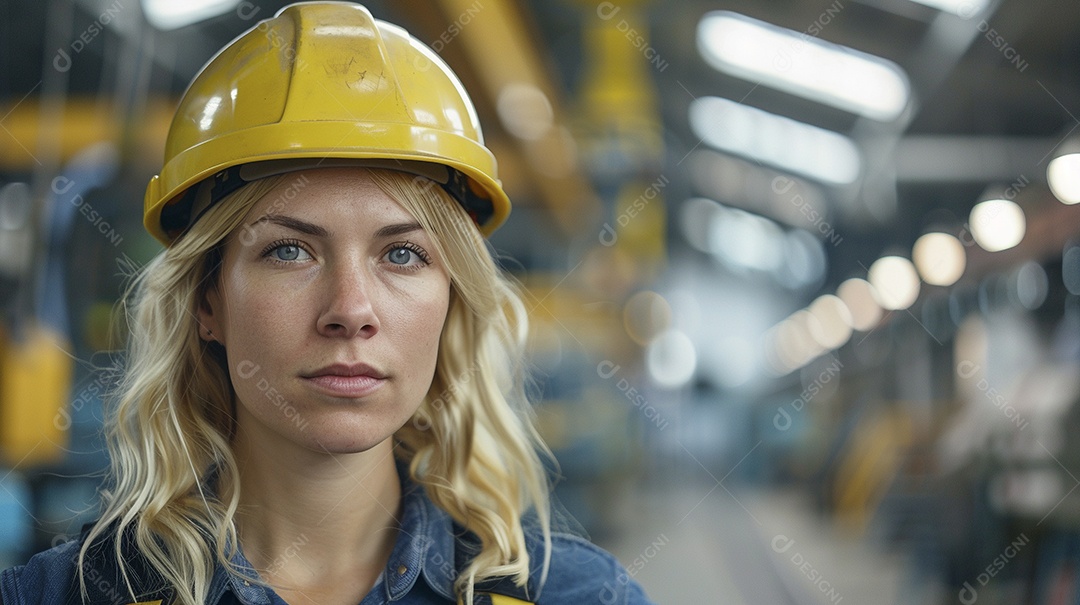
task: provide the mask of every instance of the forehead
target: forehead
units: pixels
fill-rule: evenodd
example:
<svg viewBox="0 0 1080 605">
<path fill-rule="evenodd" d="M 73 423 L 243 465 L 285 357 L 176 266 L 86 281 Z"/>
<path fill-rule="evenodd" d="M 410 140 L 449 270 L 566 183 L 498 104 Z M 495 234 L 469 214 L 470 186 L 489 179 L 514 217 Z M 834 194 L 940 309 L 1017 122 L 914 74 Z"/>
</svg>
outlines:
<svg viewBox="0 0 1080 605">
<path fill-rule="evenodd" d="M 412 214 L 379 187 L 368 170 L 361 168 L 344 168 L 336 167 L 307 169 L 282 175 L 280 182 L 255 202 L 248 213 L 246 222 L 252 222 L 263 216 L 284 214 L 299 218 L 317 218 L 321 216 L 337 220 L 368 216 L 372 218 L 382 217 L 388 220 L 412 220 Z"/>
</svg>

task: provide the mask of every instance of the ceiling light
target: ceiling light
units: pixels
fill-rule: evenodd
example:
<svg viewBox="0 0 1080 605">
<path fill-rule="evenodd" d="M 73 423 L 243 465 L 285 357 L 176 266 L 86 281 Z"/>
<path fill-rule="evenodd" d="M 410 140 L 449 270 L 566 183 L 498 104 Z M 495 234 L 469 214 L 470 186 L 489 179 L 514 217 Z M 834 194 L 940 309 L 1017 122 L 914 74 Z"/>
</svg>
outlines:
<svg viewBox="0 0 1080 605">
<path fill-rule="evenodd" d="M 709 233 L 709 250 L 726 264 L 734 268 L 773 271 L 779 268 L 783 261 L 783 232 L 775 222 L 738 209 L 724 208 L 722 212 L 713 213 Z"/>
<path fill-rule="evenodd" d="M 818 102 L 881 121 L 895 120 L 908 104 L 910 89 L 905 72 L 893 62 L 862 52 L 728 11 L 714 11 L 705 15 L 699 23 L 697 33 L 698 48 L 705 60 L 720 71 Z"/>
<path fill-rule="evenodd" d="M 844 345 L 851 336 L 853 319 L 849 309 L 839 297 L 827 293 L 815 300 L 808 308 L 809 313 L 816 318 L 818 322 L 809 324 L 810 333 L 813 338 L 826 349 L 836 349 Z"/>
<path fill-rule="evenodd" d="M 628 335 L 639 345 L 645 345 L 671 325 L 672 312 L 669 304 L 661 295 L 652 291 L 644 290 L 638 292 L 629 298 L 623 308 L 623 325 Z"/>
<path fill-rule="evenodd" d="M 961 17 L 967 19 L 983 11 L 989 3 L 989 0 L 911 0 L 914 2 L 945 12 L 951 13 Z"/>
<path fill-rule="evenodd" d="M 804 308 L 793 313 L 789 318 L 792 329 L 792 334 L 796 336 L 798 345 L 797 353 L 801 356 L 796 368 L 804 366 L 820 355 L 825 352 L 825 348 L 813 337 L 814 332 L 821 332 L 819 319 Z"/>
<path fill-rule="evenodd" d="M 865 280 L 857 278 L 851 278 L 842 283 L 837 290 L 837 294 L 850 311 L 852 319 L 852 327 L 857 330 L 868 331 L 875 327 L 882 317 L 882 308 L 878 303 L 875 295 L 873 286 Z"/>
<path fill-rule="evenodd" d="M 1054 195 L 1062 202 L 1066 204 L 1073 204 L 1080 203 L 1080 153 L 1074 153 L 1057 157 L 1048 164 L 1047 175 L 1049 185 Z"/>
<path fill-rule="evenodd" d="M 819 321 L 804 310 L 799 310 L 775 326 L 769 333 L 769 341 L 774 363 L 774 368 L 781 376 L 805 365 L 824 351 L 823 347 L 811 337 L 809 324 Z"/>
<path fill-rule="evenodd" d="M 819 283 L 825 276 L 827 268 L 827 258 L 825 249 L 821 241 L 809 232 L 801 229 L 795 229 L 785 233 L 783 245 L 783 263 L 776 275 L 779 283 L 784 286 L 791 289 L 797 289 L 809 287 Z"/>
<path fill-rule="evenodd" d="M 199 22 L 231 11 L 239 4 L 241 0 L 187 0 L 183 2 L 178 2 L 174 0 L 142 0 L 143 11 L 149 23 L 159 30 L 172 30 Z"/>
<path fill-rule="evenodd" d="M 646 366 L 650 375 L 654 381 L 662 387 L 675 388 L 682 386 L 689 382 L 693 376 L 696 368 L 697 355 L 695 347 L 689 337 L 684 332 L 670 329 L 663 332 L 653 339 L 646 349 Z"/>
<path fill-rule="evenodd" d="M 949 286 L 955 283 L 962 275 L 966 266 L 966 256 L 963 245 L 957 237 L 946 233 L 936 232 L 925 234 L 917 240 L 914 246 L 912 255 L 916 267 L 923 280 L 928 284 L 942 286 Z"/>
<path fill-rule="evenodd" d="M 1010 200 L 1000 199 L 992 199 L 977 204 L 972 210 L 969 217 L 969 223 L 972 235 L 976 242 L 987 251 L 993 252 L 1005 250 L 1016 246 L 1023 238 L 1026 228 L 1025 216 L 1020 206 Z"/>
<path fill-rule="evenodd" d="M 829 184 L 840 185 L 854 182 L 859 175 L 861 161 L 857 147 L 850 139 L 834 132 L 717 97 L 702 97 L 691 102 L 689 113 L 690 124 L 696 136 L 714 148 L 761 162 Z"/>
<path fill-rule="evenodd" d="M 884 308 L 891 310 L 901 310 L 909 308 L 918 297 L 920 289 L 920 281 L 914 265 L 907 259 L 897 256 L 888 256 L 878 259 L 870 268 L 868 274 L 869 283 L 873 286 L 878 303 Z"/>
</svg>

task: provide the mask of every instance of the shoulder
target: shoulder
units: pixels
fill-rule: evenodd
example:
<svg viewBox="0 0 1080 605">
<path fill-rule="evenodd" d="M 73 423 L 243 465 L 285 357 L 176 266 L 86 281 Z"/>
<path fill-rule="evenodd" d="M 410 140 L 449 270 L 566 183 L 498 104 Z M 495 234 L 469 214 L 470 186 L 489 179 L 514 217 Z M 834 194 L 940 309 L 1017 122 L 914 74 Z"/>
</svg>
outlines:
<svg viewBox="0 0 1080 605">
<path fill-rule="evenodd" d="M 24 565 L 7 570 L 0 574 L 0 600 L 7 605 L 64 605 L 68 604 L 111 605 L 133 601 L 126 596 L 133 596 L 135 602 L 169 599 L 170 594 L 164 579 L 155 573 L 135 546 L 131 536 L 125 534 L 119 541 L 120 554 L 118 559 L 117 548 L 118 536 L 115 531 L 108 530 L 87 547 L 82 564 L 84 583 L 79 580 L 80 552 L 87 536 L 85 528 L 80 538 L 35 555 Z M 124 562 L 122 571 L 119 560 Z"/>
<path fill-rule="evenodd" d="M 561 605 L 565 604 L 584 605 L 649 605 L 650 603 L 643 590 L 613 555 L 581 537 L 563 533 L 553 533 L 550 567 L 547 578 L 539 594 L 538 605 Z M 542 561 L 542 550 L 535 555 Z"/>
<path fill-rule="evenodd" d="M 64 603 L 72 596 L 78 563 L 79 541 L 71 541 L 35 555 L 26 564 L 3 571 L 0 575 L 0 602 L 9 605 L 28 605 L 40 603 Z"/>
</svg>

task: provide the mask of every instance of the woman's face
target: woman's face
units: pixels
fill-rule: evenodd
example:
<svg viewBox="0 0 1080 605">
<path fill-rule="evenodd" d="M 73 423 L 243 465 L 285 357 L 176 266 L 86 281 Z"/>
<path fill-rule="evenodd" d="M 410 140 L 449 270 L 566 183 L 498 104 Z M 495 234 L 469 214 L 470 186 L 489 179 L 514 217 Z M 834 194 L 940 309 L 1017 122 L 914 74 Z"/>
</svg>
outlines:
<svg viewBox="0 0 1080 605">
<path fill-rule="evenodd" d="M 239 227 L 227 238 L 218 282 L 199 311 L 199 320 L 226 349 L 232 383 L 236 391 L 239 433 L 246 438 L 284 439 L 314 450 L 341 453 L 365 451 L 387 439 L 413 415 L 432 383 L 440 335 L 448 311 L 450 282 L 443 260 L 436 256 L 431 239 L 411 214 L 379 189 L 364 169 L 333 168 L 309 170 L 286 175 L 282 182 L 255 204 Z"/>
</svg>

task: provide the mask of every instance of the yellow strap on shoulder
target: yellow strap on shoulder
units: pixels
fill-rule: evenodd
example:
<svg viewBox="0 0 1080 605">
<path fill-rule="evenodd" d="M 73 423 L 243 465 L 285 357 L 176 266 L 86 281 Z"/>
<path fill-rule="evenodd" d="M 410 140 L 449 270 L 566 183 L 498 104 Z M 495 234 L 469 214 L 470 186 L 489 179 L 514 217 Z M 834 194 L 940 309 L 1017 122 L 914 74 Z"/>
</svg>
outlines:
<svg viewBox="0 0 1080 605">
<path fill-rule="evenodd" d="M 486 593 L 478 593 L 478 602 L 484 605 L 490 604 L 491 605 L 533 605 L 533 603 L 508 596 L 498 594 Z M 462 601 L 459 598 L 458 605 L 462 605 Z"/>
<path fill-rule="evenodd" d="M 532 605 L 531 603 L 507 596 L 504 595 L 490 594 L 492 605 Z"/>
</svg>

